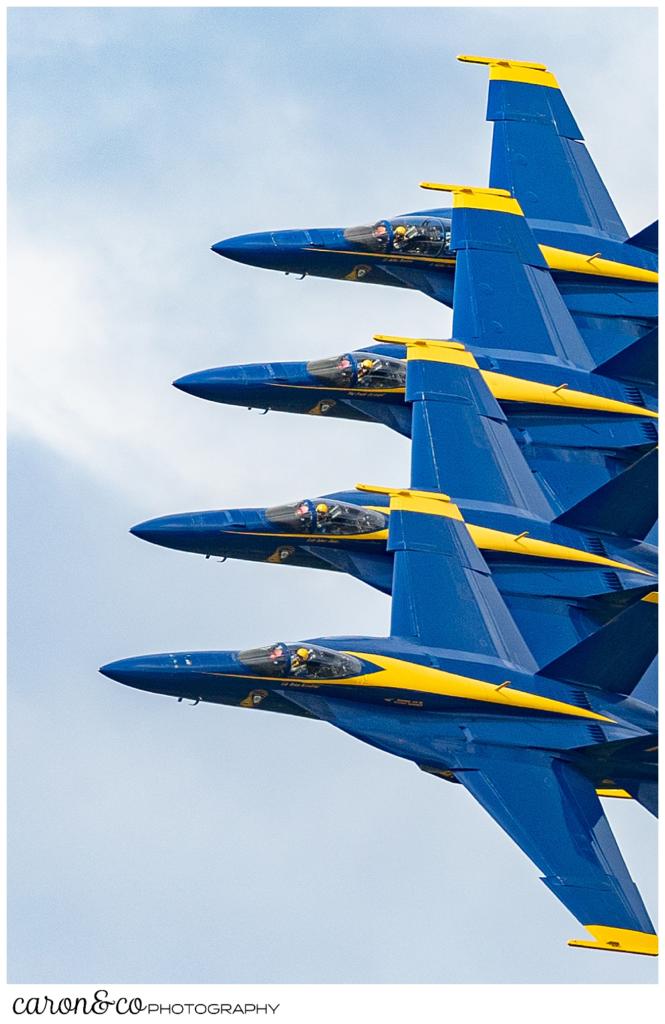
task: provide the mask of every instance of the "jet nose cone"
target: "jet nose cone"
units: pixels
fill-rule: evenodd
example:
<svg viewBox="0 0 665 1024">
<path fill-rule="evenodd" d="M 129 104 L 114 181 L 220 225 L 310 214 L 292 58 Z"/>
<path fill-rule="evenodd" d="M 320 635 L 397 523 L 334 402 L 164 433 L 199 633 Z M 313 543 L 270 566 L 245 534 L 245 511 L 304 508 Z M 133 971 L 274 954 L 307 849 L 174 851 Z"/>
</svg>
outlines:
<svg viewBox="0 0 665 1024">
<path fill-rule="evenodd" d="M 173 386 L 185 393 L 204 398 L 209 397 L 210 386 L 216 378 L 213 371 L 201 371 L 186 375 L 173 381 Z"/>
<path fill-rule="evenodd" d="M 215 243 L 211 248 L 217 254 L 235 261 L 262 268 L 300 274 L 306 272 L 304 250 L 312 242 L 306 230 L 288 230 L 276 232 L 261 232 L 237 236 Z"/>
<path fill-rule="evenodd" d="M 192 514 L 176 514 L 148 520 L 131 527 L 130 533 L 139 538 L 148 542 L 171 548 L 182 548 L 189 537 L 196 532 L 200 518 Z"/>
<path fill-rule="evenodd" d="M 259 232 L 232 237 L 218 242 L 211 247 L 214 253 L 239 262 L 254 265 L 263 266 L 266 259 L 273 255 L 275 248 L 272 234 L 268 232 Z"/>
<path fill-rule="evenodd" d="M 174 381 L 173 385 L 180 390 L 196 397 L 227 404 L 251 407 L 256 400 L 264 396 L 275 376 L 267 364 L 248 364 L 238 366 L 213 368 L 186 375 Z"/>
<path fill-rule="evenodd" d="M 135 657 L 120 660 L 106 664 L 99 669 L 100 673 L 113 680 L 131 686 L 138 686 L 147 673 L 148 665 L 149 660 L 154 662 L 155 659 L 148 659 L 140 657 Z M 152 665 L 153 669 L 158 669 L 163 666 Z"/>
</svg>

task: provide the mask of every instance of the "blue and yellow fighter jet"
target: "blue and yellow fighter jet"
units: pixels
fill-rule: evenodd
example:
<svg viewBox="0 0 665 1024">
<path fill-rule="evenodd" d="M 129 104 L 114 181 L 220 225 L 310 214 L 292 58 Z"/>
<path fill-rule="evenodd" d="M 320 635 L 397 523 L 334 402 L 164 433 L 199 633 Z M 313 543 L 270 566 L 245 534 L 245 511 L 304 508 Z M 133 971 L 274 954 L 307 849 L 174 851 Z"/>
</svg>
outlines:
<svg viewBox="0 0 665 1024">
<path fill-rule="evenodd" d="M 623 351 L 598 364 L 566 307 L 517 200 L 500 190 L 440 185 L 454 194 L 450 245 L 464 280 L 455 286 L 454 337 L 473 352 L 484 380 L 506 416 L 514 437 L 553 506 L 561 512 L 637 461 L 656 444 L 656 330 L 631 342 Z M 248 365 L 206 370 L 177 379 L 174 386 L 199 397 L 230 404 L 383 423 L 409 437 L 411 430 L 411 409 L 404 399 L 405 372 L 404 339 L 384 338 L 377 348 L 309 362 Z"/>
<path fill-rule="evenodd" d="M 637 594 L 617 615 L 551 657 L 527 638 L 499 589 L 461 507 L 442 490 L 467 496 L 466 514 L 483 505 L 507 525 L 518 509 L 531 523 L 536 545 L 547 514 L 543 494 L 524 462 L 472 353 L 456 338 L 450 343 L 409 344 L 407 351 L 406 399 L 412 406 L 412 466 L 408 490 L 369 488 L 389 500 L 388 550 L 392 557 L 392 611 L 389 637 L 320 638 L 244 651 L 166 654 L 127 659 L 103 666 L 102 673 L 127 685 L 172 696 L 299 715 L 326 721 L 374 746 L 413 761 L 427 771 L 465 786 L 542 870 L 545 882 L 593 937 L 571 943 L 596 949 L 656 955 L 657 941 L 651 921 L 622 858 L 600 804 L 598 792 L 622 790 L 655 811 L 656 709 L 630 696 L 656 654 L 656 598 L 653 590 Z M 487 210 L 487 200 L 478 196 L 465 207 L 468 226 L 502 211 Z M 459 267 L 456 292 L 468 286 L 474 259 L 471 247 Z M 505 537 L 509 551 L 530 543 L 530 533 Z M 587 499 L 586 512 L 602 515 L 602 501 Z M 514 574 L 535 575 L 524 557 Z M 451 446 L 451 435 L 466 441 Z M 550 615 L 550 632 L 558 629 Z"/>
<path fill-rule="evenodd" d="M 597 949 L 656 955 L 657 941 L 651 921 L 623 860 L 596 791 L 618 787 L 648 802 L 655 789 L 656 710 L 629 696 L 656 653 L 656 606 L 653 592 L 635 602 L 599 630 L 546 664 L 539 662 L 517 626 L 497 588 L 458 506 L 437 488 L 441 471 L 451 460 L 438 441 L 439 427 L 462 406 L 452 394 L 464 377 L 471 392 L 478 371 L 461 357 L 462 349 L 443 346 L 409 352 L 409 390 L 413 400 L 414 436 L 410 489 L 390 491 L 389 549 L 394 559 L 390 636 L 319 638 L 241 651 L 185 652 L 130 658 L 105 665 L 101 671 L 112 679 L 143 690 L 188 699 L 294 714 L 323 720 L 376 747 L 416 762 L 423 769 L 464 785 L 542 870 L 545 883 L 593 937 L 571 943 Z M 498 462 L 502 457 L 501 423 L 484 414 L 479 425 Z M 488 482 L 487 497 L 501 504 L 506 495 L 492 492 Z"/>
<path fill-rule="evenodd" d="M 543 257 L 598 364 L 653 327 L 657 313 L 657 221 L 630 238 L 585 145 L 582 135 L 552 73 L 542 64 L 462 55 L 461 61 L 488 65 L 490 82 L 487 119 L 494 123 L 489 185 L 507 190 L 519 200 L 533 230 Z M 450 209 L 434 208 L 383 219 L 362 227 L 274 231 L 243 235 L 218 242 L 212 248 L 218 254 L 246 264 L 296 274 L 375 283 L 419 290 L 440 302 L 451 306 L 456 255 L 451 245 Z"/>
</svg>

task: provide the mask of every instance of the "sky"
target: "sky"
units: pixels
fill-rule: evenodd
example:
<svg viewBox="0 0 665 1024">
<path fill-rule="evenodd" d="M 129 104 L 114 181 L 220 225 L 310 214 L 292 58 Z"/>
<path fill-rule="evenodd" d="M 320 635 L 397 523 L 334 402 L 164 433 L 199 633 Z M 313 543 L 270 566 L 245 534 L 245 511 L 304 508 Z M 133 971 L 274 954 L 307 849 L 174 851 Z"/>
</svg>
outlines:
<svg viewBox="0 0 665 1024">
<path fill-rule="evenodd" d="M 632 8 L 109 9 L 23 8 L 9 12 L 9 573 L 9 980 L 14 983 L 83 982 L 650 982 L 656 965 L 645 958 L 601 956 L 565 946 L 584 932 L 539 880 L 537 870 L 466 793 L 320 723 L 203 705 L 196 708 L 120 686 L 97 674 L 99 664 L 155 651 L 240 648 L 306 636 L 387 632 L 390 600 L 342 574 L 201 558 L 150 546 L 128 535 L 129 526 L 156 515 L 199 509 L 275 504 L 364 482 L 392 485 L 408 480 L 409 443 L 379 426 L 254 413 L 195 400 L 169 386 L 172 379 L 201 368 L 240 362 L 323 357 L 365 345 L 374 333 L 446 337 L 451 313 L 425 297 L 400 290 L 284 276 L 223 261 L 209 250 L 217 239 L 255 230 L 364 223 L 425 206 L 420 179 L 486 183 L 491 135 L 485 119 L 486 70 L 454 61 L 459 52 L 543 61 L 555 72 L 630 233 L 656 217 L 656 10 Z M 635 880 L 655 915 L 655 821 L 631 801 L 613 801 L 606 809 Z"/>
</svg>

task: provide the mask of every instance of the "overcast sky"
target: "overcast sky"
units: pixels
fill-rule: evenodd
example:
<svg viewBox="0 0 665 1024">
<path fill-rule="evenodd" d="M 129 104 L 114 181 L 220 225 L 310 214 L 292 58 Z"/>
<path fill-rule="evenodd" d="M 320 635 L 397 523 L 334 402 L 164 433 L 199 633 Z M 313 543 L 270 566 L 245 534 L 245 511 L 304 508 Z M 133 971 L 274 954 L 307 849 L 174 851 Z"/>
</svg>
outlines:
<svg viewBox="0 0 665 1024">
<path fill-rule="evenodd" d="M 244 361 L 321 357 L 366 344 L 374 332 L 445 337 L 450 312 L 423 296 L 398 290 L 278 275 L 225 262 L 208 249 L 217 239 L 252 230 L 361 223 L 428 205 L 416 184 L 423 179 L 486 183 L 491 136 L 485 116 L 487 71 L 454 61 L 460 51 L 542 61 L 554 70 L 630 233 L 656 217 L 656 15 L 652 9 L 40 9 L 14 9 L 9 15 L 10 351 L 10 980 L 14 982 L 582 982 L 654 981 L 656 964 L 639 957 L 609 957 L 566 947 L 584 932 L 538 880 L 538 872 L 467 793 L 316 722 L 203 705 L 194 708 L 120 686 L 96 674 L 98 665 L 120 657 L 165 650 L 233 648 L 320 634 L 387 632 L 389 599 L 342 575 L 230 561 L 224 564 L 149 546 L 128 535 L 128 526 L 155 515 L 206 508 L 272 504 L 357 483 L 402 484 L 408 480 L 408 442 L 377 426 L 254 413 L 198 401 L 170 387 L 173 378 L 206 367 Z M 617 801 L 606 808 L 636 881 L 655 915 L 655 823 L 636 803 Z"/>
</svg>

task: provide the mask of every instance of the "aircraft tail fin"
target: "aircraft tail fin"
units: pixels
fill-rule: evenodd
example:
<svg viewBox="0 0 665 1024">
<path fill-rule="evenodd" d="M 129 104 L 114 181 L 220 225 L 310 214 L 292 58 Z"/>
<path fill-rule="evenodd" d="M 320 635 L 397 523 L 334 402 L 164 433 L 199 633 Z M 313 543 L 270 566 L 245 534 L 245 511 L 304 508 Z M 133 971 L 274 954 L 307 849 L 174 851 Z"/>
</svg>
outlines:
<svg viewBox="0 0 665 1024">
<path fill-rule="evenodd" d="M 626 240 L 626 244 L 629 244 L 656 253 L 658 252 L 658 219 L 644 228 L 639 232 Z"/>
<path fill-rule="evenodd" d="M 645 597 L 631 605 L 608 623 L 539 670 L 539 674 L 565 682 L 578 687 L 597 689 L 624 694 L 631 694 L 652 662 L 657 652 L 657 593 L 653 591 Z"/>
<path fill-rule="evenodd" d="M 543 64 L 474 56 L 459 56 L 460 61 L 488 65 L 490 78 L 487 117 L 494 125 L 490 177 L 491 187 L 507 189 L 518 197 L 527 217 L 531 218 L 585 225 L 624 241 L 627 233 L 614 204 L 587 150 L 582 135 L 554 76 Z"/>
<path fill-rule="evenodd" d="M 654 328 L 596 367 L 594 372 L 610 377 L 639 384 L 646 384 L 656 388 L 658 375 L 658 329 Z"/>
<path fill-rule="evenodd" d="M 625 470 L 557 517 L 556 522 L 562 525 L 643 540 L 658 518 L 658 452 L 655 446 Z"/>
</svg>

